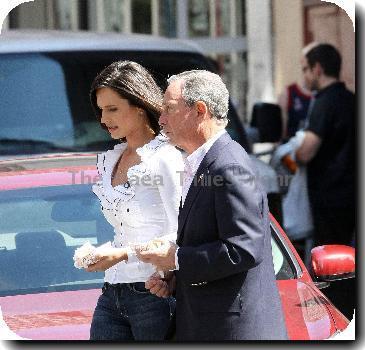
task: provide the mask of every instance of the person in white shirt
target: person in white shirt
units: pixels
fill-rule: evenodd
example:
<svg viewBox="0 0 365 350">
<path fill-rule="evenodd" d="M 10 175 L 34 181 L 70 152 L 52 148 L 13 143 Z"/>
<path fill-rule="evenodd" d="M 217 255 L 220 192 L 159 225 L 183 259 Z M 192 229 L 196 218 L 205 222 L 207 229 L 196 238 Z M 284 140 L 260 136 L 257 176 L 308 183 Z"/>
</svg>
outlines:
<svg viewBox="0 0 365 350">
<path fill-rule="evenodd" d="M 107 221 L 114 227 L 115 235 L 111 248 L 101 250 L 96 256 L 97 262 L 88 266 L 87 271 L 105 271 L 105 282 L 93 316 L 90 332 L 90 340 L 147 341 L 164 339 L 175 307 L 175 300 L 171 297 L 163 299 L 152 294 L 145 287 L 145 281 L 157 270 L 152 264 L 141 262 L 136 257 L 134 248 L 156 238 L 176 241 L 177 220 L 181 194 L 180 174 L 183 170 L 184 165 L 180 151 L 170 144 L 165 136 L 160 134 L 158 119 L 161 112 L 162 92 L 148 71 L 139 64 L 129 61 L 120 61 L 112 64 L 103 70 L 92 83 L 90 95 L 92 105 L 102 126 L 108 130 L 112 138 L 123 141 L 111 150 L 98 155 L 97 164 L 100 180 L 93 186 L 93 190 L 100 200 L 103 213 Z"/>
</svg>

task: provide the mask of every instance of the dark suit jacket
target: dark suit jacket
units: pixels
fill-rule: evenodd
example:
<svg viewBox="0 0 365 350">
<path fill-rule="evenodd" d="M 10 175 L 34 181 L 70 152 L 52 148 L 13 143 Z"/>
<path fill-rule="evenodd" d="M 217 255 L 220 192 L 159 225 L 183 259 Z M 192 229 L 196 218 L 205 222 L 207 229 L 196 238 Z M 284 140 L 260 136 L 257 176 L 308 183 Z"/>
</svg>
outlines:
<svg viewBox="0 0 365 350">
<path fill-rule="evenodd" d="M 178 257 L 179 269 L 176 273 L 177 282 L 176 297 L 177 301 L 176 314 L 176 340 L 181 341 L 191 340 L 195 341 L 287 339 L 281 303 L 276 283 L 272 258 L 267 200 L 266 196 L 255 177 L 248 155 L 240 145 L 231 139 L 228 134 L 224 134 L 213 144 L 200 165 L 179 215 L 178 235 L 177 242 L 179 246 Z"/>
</svg>

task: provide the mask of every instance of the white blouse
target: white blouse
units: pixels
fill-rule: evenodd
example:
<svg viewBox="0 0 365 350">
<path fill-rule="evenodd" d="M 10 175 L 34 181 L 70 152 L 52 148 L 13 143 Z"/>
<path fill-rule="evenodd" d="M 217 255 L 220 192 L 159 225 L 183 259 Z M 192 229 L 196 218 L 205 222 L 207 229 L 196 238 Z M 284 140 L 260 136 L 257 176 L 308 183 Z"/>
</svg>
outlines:
<svg viewBox="0 0 365 350">
<path fill-rule="evenodd" d="M 97 168 L 101 179 L 93 187 L 93 191 L 99 198 L 104 216 L 114 228 L 115 235 L 112 247 L 128 247 L 129 245 L 140 244 L 162 236 L 174 241 L 176 240 L 178 214 L 182 188 L 182 183 L 181 179 L 184 165 L 181 153 L 169 143 L 166 137 L 159 135 L 152 140 L 135 151 L 142 158 L 140 163 L 130 168 L 127 173 L 128 181 L 124 184 L 113 187 L 111 183 L 112 173 L 116 163 L 127 146 L 126 143 L 118 144 L 113 149 L 98 155 L 97 162 Z M 157 270 L 152 264 L 140 262 L 128 249 L 128 261 L 122 261 L 105 271 L 105 281 L 112 284 L 121 283 L 144 282 Z"/>
</svg>

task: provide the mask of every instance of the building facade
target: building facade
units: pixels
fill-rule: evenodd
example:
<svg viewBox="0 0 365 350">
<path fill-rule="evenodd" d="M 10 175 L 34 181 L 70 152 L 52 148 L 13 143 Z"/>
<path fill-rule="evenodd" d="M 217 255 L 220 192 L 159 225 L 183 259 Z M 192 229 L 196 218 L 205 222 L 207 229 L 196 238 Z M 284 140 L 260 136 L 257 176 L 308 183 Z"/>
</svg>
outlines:
<svg viewBox="0 0 365 350">
<path fill-rule="evenodd" d="M 315 0 L 34 0 L 18 6 L 11 11 L 3 25 L 3 31 L 17 28 L 30 29 L 44 29 L 110 31 L 125 33 L 141 33 L 195 41 L 205 53 L 216 61 L 221 75 L 227 84 L 234 102 L 238 108 L 243 121 L 249 121 L 252 105 L 258 101 L 275 102 L 278 95 L 287 84 L 301 79 L 300 60 L 302 47 L 313 40 L 330 42 L 339 48 L 343 56 L 344 63 L 342 77 L 351 90 L 355 90 L 355 38 L 351 21 L 345 12 L 335 5 L 325 1 Z"/>
<path fill-rule="evenodd" d="M 241 115 L 245 115 L 245 94 L 241 93 L 246 89 L 247 83 L 246 64 L 245 60 L 247 48 L 245 36 L 245 4 L 244 0 L 36 0 L 23 4 L 12 10 L 8 17 L 7 24 L 8 29 L 19 28 L 75 30 L 110 31 L 124 33 L 139 33 L 193 40 L 203 49 L 204 53 L 215 59 L 222 75 L 229 88 L 233 101 L 237 105 Z"/>
<path fill-rule="evenodd" d="M 290 0 L 290 8 L 288 8 L 288 0 L 273 0 L 273 18 L 275 31 L 274 36 L 274 45 L 275 49 L 274 58 L 274 89 L 276 93 L 280 93 L 285 86 L 295 81 L 301 81 L 302 77 L 301 68 L 299 63 L 302 52 L 302 48 L 313 41 L 330 43 L 336 47 L 341 53 L 343 62 L 342 67 L 341 78 L 350 90 L 355 91 L 355 34 L 353 24 L 347 13 L 342 9 L 336 5 L 327 1 L 313 0 Z"/>
</svg>

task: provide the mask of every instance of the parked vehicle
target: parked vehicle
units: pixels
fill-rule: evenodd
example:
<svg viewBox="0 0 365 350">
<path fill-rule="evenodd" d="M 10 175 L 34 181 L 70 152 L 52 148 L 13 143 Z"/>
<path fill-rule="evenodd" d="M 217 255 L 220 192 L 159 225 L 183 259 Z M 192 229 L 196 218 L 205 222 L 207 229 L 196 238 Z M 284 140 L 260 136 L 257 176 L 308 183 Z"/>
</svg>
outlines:
<svg viewBox="0 0 365 350">
<path fill-rule="evenodd" d="M 103 150 L 113 143 L 108 133 L 100 128 L 89 101 L 89 92 L 92 81 L 101 70 L 114 61 L 119 60 L 132 60 L 140 63 L 150 70 L 162 88 L 166 88 L 166 77 L 190 69 L 203 69 L 214 70 L 214 64 L 200 52 L 198 47 L 191 42 L 144 35 L 124 35 L 113 33 L 106 33 L 51 31 L 23 31 L 11 30 L 0 35 L 0 70 L 2 77 L 1 87 L 2 95 L 0 106 L 3 116 L 0 122 L 1 155 L 33 154 L 46 152 Z M 244 128 L 240 122 L 234 106 L 230 104 L 228 131 L 236 140 L 249 150 Z"/>
<path fill-rule="evenodd" d="M 74 268 L 72 259 L 75 249 L 87 241 L 95 245 L 111 240 L 114 234 L 112 228 L 103 217 L 97 197 L 92 193 L 91 186 L 98 179 L 95 154 L 81 153 L 77 154 L 51 154 L 0 161 L 0 305 L 5 322 L 12 331 L 22 337 L 35 340 L 88 339 L 92 313 L 102 289 L 103 273 L 90 273 Z M 346 246 L 326 246 L 315 248 L 312 256 L 315 281 L 311 277 L 296 251 L 275 219 L 271 216 L 271 225 L 273 261 L 284 312 L 288 335 L 290 340 L 308 340 L 329 339 L 345 329 L 349 322 L 318 289 L 339 279 L 353 277 L 355 269 L 354 249 Z"/>
<path fill-rule="evenodd" d="M 64 31 L 25 31 L 11 30 L 0 34 L 0 57 L 1 91 L 0 108 L 2 115 L 0 122 L 0 158 L 18 155 L 57 152 L 102 151 L 111 148 L 115 143 L 107 132 L 101 128 L 95 117 L 89 99 L 89 90 L 92 81 L 101 70 L 114 61 L 119 60 L 132 60 L 140 63 L 150 70 L 163 89 L 166 87 L 166 78 L 173 74 L 192 69 L 206 69 L 215 72 L 215 67 L 211 60 L 205 57 L 197 46 L 191 42 L 174 39 L 161 38 L 148 35 L 123 35 L 115 33 L 70 32 Z M 281 205 L 278 182 L 275 172 L 271 167 L 252 156 L 268 195 L 270 207 L 277 217 L 281 218 Z M 251 149 L 246 133 L 233 104 L 230 103 L 228 117 L 230 121 L 227 128 L 230 135 L 250 153 Z"/>
</svg>

